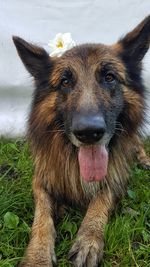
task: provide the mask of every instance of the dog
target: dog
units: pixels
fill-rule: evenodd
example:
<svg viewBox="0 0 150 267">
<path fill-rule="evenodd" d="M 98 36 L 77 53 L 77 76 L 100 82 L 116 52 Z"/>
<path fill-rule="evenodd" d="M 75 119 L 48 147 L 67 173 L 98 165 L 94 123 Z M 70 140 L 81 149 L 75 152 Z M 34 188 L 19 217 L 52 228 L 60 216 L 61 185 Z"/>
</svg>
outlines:
<svg viewBox="0 0 150 267">
<path fill-rule="evenodd" d="M 86 214 L 78 231 L 76 239 L 69 253 L 69 257 L 75 267 L 96 267 L 102 259 L 104 244 L 104 228 L 108 221 L 109 214 L 113 211 L 119 199 L 125 194 L 129 178 L 130 168 L 135 151 L 135 147 L 141 146 L 138 135 L 138 130 L 144 119 L 145 107 L 145 89 L 141 78 L 142 60 L 149 48 L 150 40 L 150 16 L 148 16 L 134 29 L 113 45 L 93 44 L 82 44 L 74 47 L 65 52 L 61 57 L 52 57 L 42 48 L 29 43 L 18 37 L 13 37 L 18 53 L 29 73 L 34 77 L 35 89 L 28 125 L 28 136 L 35 167 L 33 182 L 33 190 L 35 202 L 35 214 L 32 229 L 31 239 L 20 267 L 51 267 L 57 262 L 54 249 L 56 234 L 53 217 L 58 211 L 62 204 L 80 207 L 87 210 Z"/>
</svg>

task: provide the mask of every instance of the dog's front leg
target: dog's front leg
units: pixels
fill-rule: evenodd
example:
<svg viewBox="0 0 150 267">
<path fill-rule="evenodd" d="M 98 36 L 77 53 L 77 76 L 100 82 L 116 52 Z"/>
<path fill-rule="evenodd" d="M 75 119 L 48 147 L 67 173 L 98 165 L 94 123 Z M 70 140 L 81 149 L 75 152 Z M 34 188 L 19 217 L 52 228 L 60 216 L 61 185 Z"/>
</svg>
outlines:
<svg viewBox="0 0 150 267">
<path fill-rule="evenodd" d="M 104 227 L 106 224 L 108 220 L 109 211 L 111 210 L 112 206 L 112 200 L 111 193 L 107 192 L 100 195 L 98 196 L 92 200 L 90 204 L 86 215 L 84 219 L 78 232 L 77 237 L 73 246 L 69 253 L 69 257 L 72 261 L 75 267 L 96 267 L 102 258 L 103 257 L 104 237 L 103 239 L 104 231 Z"/>
<path fill-rule="evenodd" d="M 25 254 L 25 256 L 23 261 L 20 265 L 20 267 L 52 267 L 54 262 L 55 263 L 56 263 L 56 259 L 54 249 L 55 239 L 55 235 L 56 235 L 52 216 L 53 212 L 53 202 L 49 195 L 39 184 L 36 179 L 35 179 L 33 183 L 33 189 L 35 200 L 35 214 L 32 229 L 31 239 Z"/>
</svg>

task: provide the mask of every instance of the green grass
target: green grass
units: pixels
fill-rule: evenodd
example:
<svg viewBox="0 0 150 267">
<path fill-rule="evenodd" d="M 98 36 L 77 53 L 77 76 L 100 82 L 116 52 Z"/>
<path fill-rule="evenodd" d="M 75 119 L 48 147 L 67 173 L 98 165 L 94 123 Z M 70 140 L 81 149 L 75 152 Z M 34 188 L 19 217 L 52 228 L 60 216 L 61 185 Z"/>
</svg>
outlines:
<svg viewBox="0 0 150 267">
<path fill-rule="evenodd" d="M 33 171 L 32 163 L 28 151 L 28 147 L 26 143 L 22 141 L 12 141 L 0 140 L 0 267 L 9 267 L 16 266 L 22 256 L 30 235 L 34 211 L 34 206 L 31 188 L 31 179 Z M 105 230 L 105 248 L 104 259 L 102 265 L 104 267 L 130 267 L 135 266 L 146 267 L 150 266 L 150 192 L 149 188 L 150 184 L 150 174 L 148 170 L 143 170 L 134 165 L 132 175 L 127 197 L 123 199 Z M 58 225 L 57 228 L 58 235 L 56 245 L 56 253 L 60 267 L 67 267 L 71 266 L 67 259 L 67 255 L 83 216 L 79 211 L 71 210 Z M 150 154 L 150 140 L 145 144 L 148 154 Z"/>
</svg>

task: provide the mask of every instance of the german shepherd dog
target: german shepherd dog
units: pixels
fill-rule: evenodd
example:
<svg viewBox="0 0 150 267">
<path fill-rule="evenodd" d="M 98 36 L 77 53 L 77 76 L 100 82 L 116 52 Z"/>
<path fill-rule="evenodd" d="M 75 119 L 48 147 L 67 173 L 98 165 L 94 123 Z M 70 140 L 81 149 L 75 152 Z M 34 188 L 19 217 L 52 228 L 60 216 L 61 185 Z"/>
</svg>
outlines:
<svg viewBox="0 0 150 267">
<path fill-rule="evenodd" d="M 69 253 L 69 257 L 75 267 L 96 267 L 102 259 L 104 244 L 104 228 L 108 221 L 109 214 L 114 208 L 118 199 L 122 197 L 126 191 L 130 167 L 135 149 L 139 144 L 138 135 L 138 130 L 144 118 L 145 102 L 144 97 L 145 91 L 141 75 L 142 65 L 141 61 L 148 50 L 150 42 L 150 16 L 148 16 L 132 31 L 113 45 L 93 44 L 85 44 L 74 47 L 66 52 L 60 57 L 50 57 L 44 49 L 28 43 L 19 37 L 13 37 L 16 48 L 26 68 L 34 78 L 36 88 L 34 95 L 29 121 L 28 135 L 35 166 L 33 182 L 33 189 L 35 201 L 35 213 L 31 238 L 23 260 L 20 266 L 31 267 L 52 267 L 56 261 L 54 249 L 56 234 L 53 218 L 63 203 L 88 209 L 79 230 L 74 244 Z"/>
</svg>

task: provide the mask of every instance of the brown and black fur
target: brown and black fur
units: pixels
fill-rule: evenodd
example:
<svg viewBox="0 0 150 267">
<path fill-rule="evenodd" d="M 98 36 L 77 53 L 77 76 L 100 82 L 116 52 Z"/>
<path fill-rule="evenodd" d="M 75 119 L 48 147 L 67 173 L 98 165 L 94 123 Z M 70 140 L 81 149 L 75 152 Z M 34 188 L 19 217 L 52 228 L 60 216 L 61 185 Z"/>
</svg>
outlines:
<svg viewBox="0 0 150 267">
<path fill-rule="evenodd" d="M 35 169 L 33 181 L 33 190 L 35 201 L 35 213 L 31 239 L 25 254 L 25 258 L 20 266 L 29 267 L 52 267 L 56 260 L 54 248 L 56 233 L 53 218 L 55 211 L 54 207 L 64 204 L 75 205 L 88 210 L 78 232 L 75 243 L 68 254 L 75 267 L 96 267 L 102 258 L 104 245 L 103 236 L 104 227 L 108 220 L 110 212 L 114 209 L 116 201 L 125 193 L 129 175 L 131 161 L 135 151 L 135 144 L 139 145 L 138 130 L 144 118 L 145 104 L 144 98 L 145 90 L 142 81 L 141 72 L 142 66 L 141 62 L 149 47 L 150 39 L 150 15 L 115 45 L 87 44 L 74 47 L 59 58 L 50 58 L 44 49 L 28 43 L 18 37 L 13 38 L 19 54 L 25 66 L 34 78 L 35 82 L 35 89 L 29 123 L 28 136 L 34 160 Z M 73 121 L 77 122 L 79 117 L 84 114 L 91 116 L 99 113 L 105 119 L 107 136 L 106 141 L 109 154 L 108 173 L 106 178 L 100 182 L 85 183 L 80 176 L 78 158 L 78 150 L 82 143 L 77 140 L 73 133 Z"/>
</svg>

